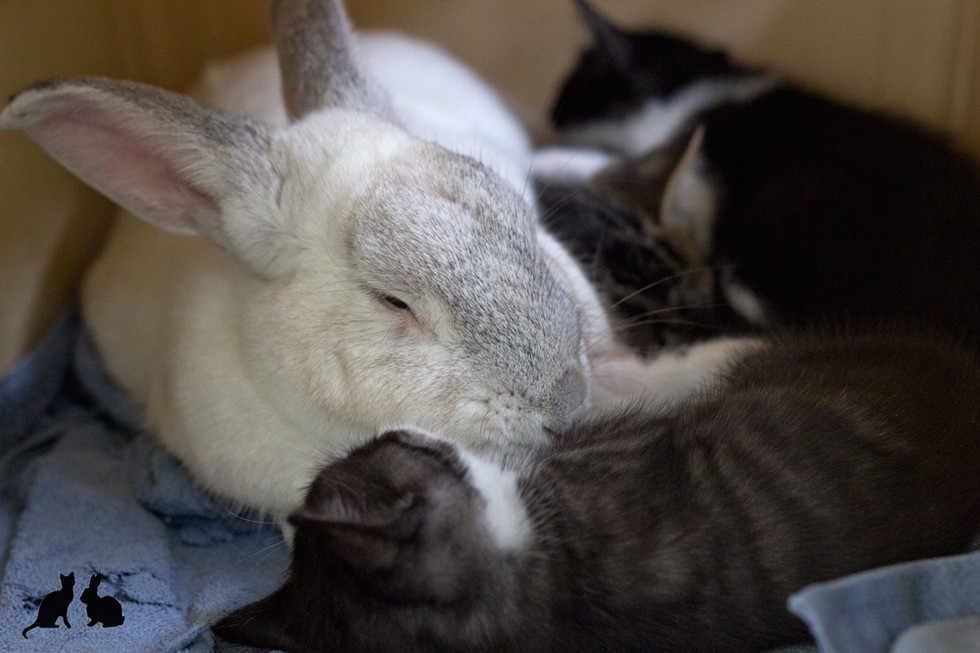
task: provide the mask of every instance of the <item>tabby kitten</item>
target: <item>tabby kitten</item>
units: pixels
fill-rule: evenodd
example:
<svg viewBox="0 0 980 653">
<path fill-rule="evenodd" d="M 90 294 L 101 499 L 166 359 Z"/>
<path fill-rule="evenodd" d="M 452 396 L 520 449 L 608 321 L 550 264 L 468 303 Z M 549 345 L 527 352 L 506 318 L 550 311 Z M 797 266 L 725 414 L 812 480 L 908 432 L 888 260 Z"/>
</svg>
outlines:
<svg viewBox="0 0 980 653">
<path fill-rule="evenodd" d="M 279 591 L 228 616 L 213 628 L 220 637 L 241 643 L 293 651 L 744 651 L 807 640 L 805 625 L 786 611 L 787 596 L 805 585 L 880 565 L 964 551 L 980 525 L 980 363 L 970 352 L 918 338 L 900 336 L 821 338 L 803 336 L 771 342 L 731 340 L 725 356 L 703 369 L 702 389 L 668 408 L 644 402 L 580 424 L 557 438 L 554 446 L 506 467 L 477 458 L 449 441 L 406 428 L 388 432 L 322 471 L 292 521 L 297 527 L 291 575 Z M 688 360 L 705 360 L 703 347 L 692 347 Z M 659 374 L 660 357 L 647 364 L 651 377 Z"/>
<path fill-rule="evenodd" d="M 770 326 L 778 324 L 913 322 L 976 337 L 980 315 L 980 165 L 939 136 L 896 116 L 866 111 L 824 98 L 768 73 L 739 65 L 724 53 L 663 32 L 628 32 L 611 25 L 582 0 L 578 2 L 595 37 L 559 93 L 552 115 L 560 140 L 570 144 L 603 148 L 621 157 L 638 157 L 689 142 L 696 127 L 704 129 L 695 151 L 676 172 L 677 184 L 669 205 L 649 201 L 637 215 L 642 219 L 686 230 L 709 266 L 716 271 L 717 298 L 752 323 Z M 574 209 L 576 201 L 550 194 L 551 223 L 589 220 L 588 211 Z M 660 278 L 660 260 L 653 261 L 649 275 L 636 283 L 635 292 Z M 538 174 L 543 186 L 561 182 L 561 170 Z M 664 188 L 665 175 L 649 178 L 654 188 Z"/>
<path fill-rule="evenodd" d="M 681 162 L 685 143 L 679 140 L 639 159 L 612 162 L 589 178 L 571 181 L 564 172 L 561 179 L 538 175 L 542 224 L 571 252 L 605 301 L 619 340 L 636 351 L 655 354 L 664 348 L 733 332 L 752 331 L 755 326 L 731 307 L 721 292 L 730 271 L 709 263 L 685 225 L 678 227 L 660 219 L 661 207 L 668 202 L 667 190 Z M 554 149 L 539 152 L 534 168 L 541 174 L 543 160 L 552 154 L 559 169 L 572 153 Z"/>
</svg>

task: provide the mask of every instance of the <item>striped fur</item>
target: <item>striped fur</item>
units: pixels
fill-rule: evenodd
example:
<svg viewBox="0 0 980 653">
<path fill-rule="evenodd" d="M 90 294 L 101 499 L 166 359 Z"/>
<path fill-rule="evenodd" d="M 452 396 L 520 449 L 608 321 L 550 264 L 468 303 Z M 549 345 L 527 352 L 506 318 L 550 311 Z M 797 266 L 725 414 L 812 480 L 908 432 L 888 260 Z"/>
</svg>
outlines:
<svg viewBox="0 0 980 653">
<path fill-rule="evenodd" d="M 788 595 L 807 584 L 890 563 L 965 551 L 978 528 L 980 511 L 980 363 L 970 352 L 919 337 L 877 335 L 831 338 L 797 336 L 748 350 L 707 389 L 664 411 L 646 402 L 575 426 L 558 437 L 552 448 L 527 455 L 515 468 L 520 503 L 488 501 L 492 477 L 506 482 L 511 471 L 483 472 L 483 483 L 474 483 L 468 456 L 458 444 L 409 430 L 389 432 L 321 473 L 300 516 L 291 577 L 279 592 L 224 619 L 215 629 L 221 636 L 245 643 L 301 651 L 755 651 L 806 639 L 806 628 L 784 608 Z M 521 526 L 521 537 L 505 546 L 493 535 L 502 514 Z M 337 510 L 337 500 L 355 508 Z"/>
</svg>

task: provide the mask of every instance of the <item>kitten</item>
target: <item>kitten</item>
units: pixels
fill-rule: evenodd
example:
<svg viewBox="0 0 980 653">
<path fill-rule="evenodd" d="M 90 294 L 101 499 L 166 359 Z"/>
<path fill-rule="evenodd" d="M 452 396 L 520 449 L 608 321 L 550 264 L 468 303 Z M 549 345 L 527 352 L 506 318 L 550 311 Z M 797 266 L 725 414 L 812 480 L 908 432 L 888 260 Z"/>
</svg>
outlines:
<svg viewBox="0 0 980 653">
<path fill-rule="evenodd" d="M 749 332 L 755 327 L 732 308 L 721 294 L 719 278 L 725 271 L 709 264 L 686 228 L 676 228 L 659 220 L 659 209 L 666 200 L 671 179 L 685 152 L 682 140 L 635 160 L 608 163 L 590 178 L 571 182 L 564 171 L 561 179 L 551 178 L 538 189 L 542 224 L 574 255 L 606 304 L 619 341 L 640 353 L 656 353 L 666 346 L 688 343 L 730 332 Z M 558 154 L 557 167 L 567 160 L 568 152 L 553 152 Z M 535 164 L 540 173 L 541 152 Z"/>
<path fill-rule="evenodd" d="M 25 628 L 22 632 L 22 636 L 27 640 L 27 632 L 35 628 L 58 628 L 57 621 L 60 617 L 67 628 L 72 628 L 68 618 L 68 609 L 74 597 L 73 590 L 75 579 L 73 571 L 68 576 L 59 574 L 61 583 L 61 588 L 46 595 L 40 604 L 37 617 L 34 622 Z"/>
<path fill-rule="evenodd" d="M 552 116 L 560 138 L 569 143 L 604 148 L 622 157 L 643 157 L 688 142 L 698 125 L 704 130 L 695 152 L 675 172 L 648 177 L 655 190 L 663 188 L 671 174 L 677 179 L 672 198 L 665 204 L 655 191 L 639 213 L 642 219 L 686 231 L 716 275 L 717 297 L 751 323 L 769 326 L 781 324 L 913 322 L 976 336 L 980 316 L 980 165 L 941 137 L 905 120 L 841 104 L 732 61 L 726 54 L 666 33 L 621 31 L 579 1 L 596 41 L 561 88 Z M 551 195 L 552 222 L 588 220 L 588 214 L 571 208 L 575 203 Z M 635 291 L 660 278 L 659 261 L 654 262 L 647 278 L 637 283 Z M 545 185 L 562 181 L 560 167 L 551 166 L 551 174 L 538 174 Z M 640 181 L 627 170 L 621 187 Z"/>
<path fill-rule="evenodd" d="M 213 628 L 219 636 L 233 641 L 289 651 L 738 651 L 762 649 L 808 639 L 804 625 L 785 610 L 787 596 L 805 585 L 873 567 L 966 550 L 980 523 L 980 362 L 969 352 L 921 338 L 896 336 L 822 338 L 803 336 L 740 348 L 711 386 L 668 409 L 645 403 L 581 423 L 544 450 L 506 468 L 477 458 L 451 442 L 407 428 L 388 432 L 322 471 L 292 521 L 297 527 L 291 575 L 279 591 L 228 616 Z"/>
</svg>

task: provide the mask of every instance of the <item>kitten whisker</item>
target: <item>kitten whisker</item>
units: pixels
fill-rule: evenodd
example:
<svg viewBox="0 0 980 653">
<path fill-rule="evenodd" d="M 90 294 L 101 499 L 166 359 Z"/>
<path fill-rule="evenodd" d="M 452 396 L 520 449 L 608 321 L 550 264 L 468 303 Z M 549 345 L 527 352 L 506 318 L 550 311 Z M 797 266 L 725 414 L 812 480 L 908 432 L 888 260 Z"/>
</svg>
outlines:
<svg viewBox="0 0 980 653">
<path fill-rule="evenodd" d="M 624 302 L 638 295 L 653 289 L 663 284 L 692 275 L 715 271 L 720 268 L 716 266 L 703 266 L 681 271 L 650 283 L 637 289 L 618 300 L 612 304 L 611 308 L 615 308 Z"/>
<path fill-rule="evenodd" d="M 725 306 L 725 303 L 714 302 L 709 303 L 701 303 L 672 306 L 668 306 L 650 310 L 621 318 L 618 322 L 628 322 L 639 319 L 643 319 L 657 315 L 669 313 L 719 308 Z"/>
<path fill-rule="evenodd" d="M 239 559 L 216 571 L 214 575 L 218 576 L 239 565 L 246 562 L 251 559 L 261 555 L 265 554 L 262 559 L 255 562 L 253 568 L 257 567 L 264 562 L 273 554 L 277 551 L 283 548 L 288 548 L 284 540 L 278 540 L 244 557 Z"/>
<path fill-rule="evenodd" d="M 623 325 L 623 330 L 627 330 L 643 326 L 658 325 L 679 325 L 692 326 L 723 331 L 723 328 L 717 325 L 693 320 L 662 318 L 650 320 L 640 320 Z"/>
</svg>

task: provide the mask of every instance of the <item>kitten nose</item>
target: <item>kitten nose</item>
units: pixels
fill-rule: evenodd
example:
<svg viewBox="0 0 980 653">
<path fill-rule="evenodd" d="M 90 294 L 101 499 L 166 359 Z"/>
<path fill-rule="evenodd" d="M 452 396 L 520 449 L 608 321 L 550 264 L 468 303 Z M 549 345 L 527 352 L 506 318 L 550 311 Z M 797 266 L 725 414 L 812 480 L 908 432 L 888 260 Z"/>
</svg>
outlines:
<svg viewBox="0 0 980 653">
<path fill-rule="evenodd" d="M 560 433 L 566 430 L 574 421 L 585 413 L 587 407 L 588 393 L 588 386 L 582 369 L 576 367 L 566 371 L 553 387 L 552 400 L 553 411 L 545 427 L 549 430 Z"/>
</svg>

